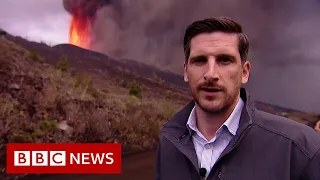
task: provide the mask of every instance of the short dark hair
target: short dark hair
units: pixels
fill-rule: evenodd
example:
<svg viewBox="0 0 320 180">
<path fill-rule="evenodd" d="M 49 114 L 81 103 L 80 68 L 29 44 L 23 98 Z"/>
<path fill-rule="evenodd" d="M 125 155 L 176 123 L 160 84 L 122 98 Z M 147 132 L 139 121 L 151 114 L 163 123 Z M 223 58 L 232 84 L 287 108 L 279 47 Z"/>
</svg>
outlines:
<svg viewBox="0 0 320 180">
<path fill-rule="evenodd" d="M 242 26 L 238 23 L 226 17 L 221 17 L 219 18 L 209 18 L 193 22 L 193 23 L 188 26 L 185 32 L 184 41 L 184 50 L 186 61 L 189 59 L 190 53 L 190 43 L 192 38 L 200 34 L 205 33 L 219 32 L 230 33 L 234 33 L 238 35 L 238 41 L 239 39 L 238 46 L 239 52 L 242 62 L 246 61 L 248 56 L 249 48 L 249 41 L 247 35 L 243 33 Z"/>
</svg>

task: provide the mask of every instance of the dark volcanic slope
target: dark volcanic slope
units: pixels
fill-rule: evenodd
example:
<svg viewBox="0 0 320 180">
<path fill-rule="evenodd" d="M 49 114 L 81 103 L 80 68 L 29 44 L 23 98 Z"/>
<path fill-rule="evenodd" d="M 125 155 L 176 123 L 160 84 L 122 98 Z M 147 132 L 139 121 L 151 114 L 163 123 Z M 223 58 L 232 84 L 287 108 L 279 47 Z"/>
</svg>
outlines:
<svg viewBox="0 0 320 180">
<path fill-rule="evenodd" d="M 293 109 L 283 107 L 279 106 L 266 103 L 258 101 L 257 102 L 256 100 L 255 105 L 258 109 L 265 111 L 268 111 L 268 108 L 271 107 L 275 110 L 280 113 L 280 112 L 289 113 L 304 113 L 304 112 Z"/>
<path fill-rule="evenodd" d="M 187 88 L 187 84 L 183 80 L 183 76 L 170 72 L 161 70 L 155 67 L 148 65 L 143 64 L 132 60 L 122 60 L 120 61 L 112 58 L 104 54 L 92 51 L 68 44 L 62 44 L 51 47 L 41 43 L 31 42 L 24 39 L 20 37 L 15 37 L 10 35 L 6 35 L 8 39 L 17 43 L 29 50 L 35 50 L 39 55 L 44 57 L 48 63 L 55 64 L 59 59 L 62 55 L 66 55 L 71 66 L 77 70 L 89 70 L 99 72 L 106 75 L 114 75 L 111 73 L 119 73 L 120 71 L 124 71 L 132 73 L 136 76 L 141 77 L 148 79 L 154 79 L 155 76 L 159 78 L 166 84 L 174 87 L 183 89 Z"/>
</svg>

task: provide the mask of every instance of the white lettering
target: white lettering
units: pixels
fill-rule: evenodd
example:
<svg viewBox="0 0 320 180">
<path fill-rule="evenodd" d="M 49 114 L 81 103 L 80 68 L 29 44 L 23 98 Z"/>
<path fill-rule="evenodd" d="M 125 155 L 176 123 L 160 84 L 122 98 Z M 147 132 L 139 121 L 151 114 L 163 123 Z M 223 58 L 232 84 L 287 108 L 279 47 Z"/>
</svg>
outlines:
<svg viewBox="0 0 320 180">
<path fill-rule="evenodd" d="M 14 166 L 30 166 L 30 151 L 14 151 Z"/>
<path fill-rule="evenodd" d="M 70 164 L 76 163 L 77 164 L 103 164 L 104 162 L 107 164 L 114 164 L 113 153 L 77 153 L 76 155 L 72 153 L 70 153 Z"/>
<path fill-rule="evenodd" d="M 107 159 L 111 161 L 110 162 L 106 161 L 106 164 L 113 164 L 114 160 L 112 157 L 108 157 L 113 155 L 113 153 L 107 153 L 106 156 Z"/>
<path fill-rule="evenodd" d="M 73 160 L 76 161 L 76 164 L 80 164 L 80 160 L 81 156 L 80 158 L 80 153 L 77 153 L 77 157 L 74 157 L 76 156 L 72 153 L 70 153 L 70 164 L 73 164 Z"/>
<path fill-rule="evenodd" d="M 101 158 L 99 153 L 95 153 L 97 154 L 95 156 L 92 152 L 91 155 L 91 156 L 93 164 L 96 164 L 98 158 L 99 164 L 102 164 L 103 162 L 105 152 L 104 154 L 103 152 Z"/>
<path fill-rule="evenodd" d="M 88 153 L 82 153 L 82 164 L 90 164 L 90 161 L 85 162 L 85 160 L 89 160 L 90 157 L 87 156 L 91 155 Z M 85 157 L 86 155 L 87 157 Z"/>
<path fill-rule="evenodd" d="M 50 151 L 50 165 L 53 166 L 66 166 L 66 152 L 64 151 Z"/>
<path fill-rule="evenodd" d="M 32 165 L 35 166 L 48 166 L 48 152 L 46 151 L 32 151 Z"/>
</svg>

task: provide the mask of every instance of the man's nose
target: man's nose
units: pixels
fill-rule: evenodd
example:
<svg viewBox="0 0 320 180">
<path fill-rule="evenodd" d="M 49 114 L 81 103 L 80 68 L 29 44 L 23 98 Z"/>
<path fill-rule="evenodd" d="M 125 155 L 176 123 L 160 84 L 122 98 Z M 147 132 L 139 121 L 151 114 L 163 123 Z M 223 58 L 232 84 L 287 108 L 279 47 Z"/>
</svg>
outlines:
<svg viewBox="0 0 320 180">
<path fill-rule="evenodd" d="M 219 79 L 219 77 L 217 71 L 217 65 L 214 59 L 209 59 L 207 62 L 206 73 L 205 71 L 204 78 L 206 80 L 211 80 L 211 81 L 215 80 L 215 81 Z"/>
</svg>

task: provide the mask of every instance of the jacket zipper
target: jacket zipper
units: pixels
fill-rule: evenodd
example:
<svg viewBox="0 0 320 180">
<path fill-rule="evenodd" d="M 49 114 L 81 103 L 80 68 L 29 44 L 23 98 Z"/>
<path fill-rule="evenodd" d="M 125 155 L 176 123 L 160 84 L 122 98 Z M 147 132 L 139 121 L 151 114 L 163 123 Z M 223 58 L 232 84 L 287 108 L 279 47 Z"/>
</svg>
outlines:
<svg viewBox="0 0 320 180">
<path fill-rule="evenodd" d="M 231 148 L 230 149 L 230 150 L 225 153 L 224 156 L 231 152 L 236 146 L 240 143 L 244 136 L 247 132 L 252 126 L 253 125 L 249 125 L 240 136 L 238 140 L 235 142 L 233 147 Z M 222 158 L 221 156 L 220 160 Z"/>
<path fill-rule="evenodd" d="M 247 132 L 252 126 L 251 123 L 242 133 L 239 138 L 234 144 L 232 148 L 231 148 L 221 157 L 217 160 L 216 164 L 218 164 L 221 160 L 222 158 L 228 154 L 240 143 L 244 136 Z M 221 169 L 218 175 L 218 179 L 221 179 L 222 174 Z M 209 176 L 213 176 L 211 174 L 212 174 L 210 170 L 210 173 L 208 176 L 209 179 Z"/>
</svg>

